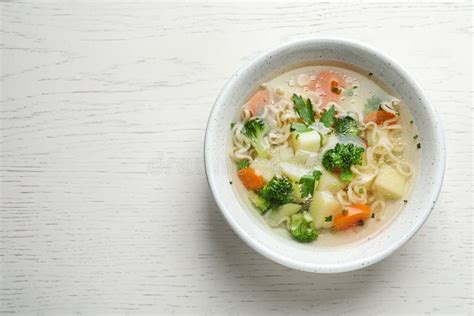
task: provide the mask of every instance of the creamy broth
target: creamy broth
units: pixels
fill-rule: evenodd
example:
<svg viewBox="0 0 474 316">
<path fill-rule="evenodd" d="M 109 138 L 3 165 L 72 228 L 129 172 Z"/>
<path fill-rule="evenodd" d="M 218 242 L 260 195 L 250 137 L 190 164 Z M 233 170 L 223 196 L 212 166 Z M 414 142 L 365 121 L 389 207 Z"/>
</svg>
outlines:
<svg viewBox="0 0 474 316">
<path fill-rule="evenodd" d="M 371 73 L 341 64 L 329 63 L 308 65 L 287 71 L 264 83 L 239 110 L 239 118 L 232 126 L 232 141 L 230 155 L 238 169 L 235 173 L 243 185 L 244 199 L 253 202 L 248 204 L 278 233 L 287 235 L 301 242 L 312 242 L 322 246 L 331 246 L 366 239 L 388 224 L 403 207 L 409 197 L 420 159 L 418 131 L 411 115 L 393 91 L 374 79 Z"/>
</svg>

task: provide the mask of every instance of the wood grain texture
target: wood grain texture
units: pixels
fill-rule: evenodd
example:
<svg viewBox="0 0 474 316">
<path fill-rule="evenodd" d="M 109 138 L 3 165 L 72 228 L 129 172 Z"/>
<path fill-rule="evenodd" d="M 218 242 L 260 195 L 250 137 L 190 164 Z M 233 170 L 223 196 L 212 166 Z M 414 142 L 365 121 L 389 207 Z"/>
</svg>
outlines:
<svg viewBox="0 0 474 316">
<path fill-rule="evenodd" d="M 472 2 L 459 3 L 404 3 L 369 4 L 359 3 L 204 4 L 104 3 L 36 4 L 5 2 L 1 4 L 1 142 L 0 311 L 5 312 L 52 314 L 74 313 L 285 314 L 473 313 L 473 300 L 472 63 Z M 284 41 L 313 35 L 351 37 L 372 44 L 400 61 L 423 85 L 443 120 L 448 148 L 446 177 L 440 199 L 431 217 L 413 239 L 385 261 L 363 270 L 335 275 L 318 275 L 290 270 L 268 260 L 253 251 L 235 235 L 220 214 L 207 187 L 202 161 L 205 126 L 213 101 L 233 71 L 256 54 Z"/>
</svg>

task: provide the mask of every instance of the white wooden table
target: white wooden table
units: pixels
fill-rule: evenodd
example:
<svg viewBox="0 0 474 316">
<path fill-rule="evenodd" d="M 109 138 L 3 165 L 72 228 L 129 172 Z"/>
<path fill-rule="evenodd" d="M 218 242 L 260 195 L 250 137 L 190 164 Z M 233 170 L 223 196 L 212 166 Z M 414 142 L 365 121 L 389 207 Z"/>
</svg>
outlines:
<svg viewBox="0 0 474 316">
<path fill-rule="evenodd" d="M 50 314 L 77 313 L 245 314 L 386 313 L 473 313 L 472 110 L 472 2 L 447 4 L 375 4 L 353 3 L 307 4 L 289 3 L 164 4 L 142 3 L 51 3 L 36 4 L 5 2 L 1 4 L 1 218 L 0 311 L 7 312 Z M 224 221 L 208 189 L 203 169 L 203 140 L 208 114 L 217 95 L 234 70 L 260 52 L 290 39 L 315 35 L 353 38 L 374 45 L 403 63 L 428 92 L 444 123 L 447 145 L 447 170 L 443 190 L 433 214 L 415 237 L 388 259 L 364 270 L 334 275 L 319 275 L 289 270 L 262 257 L 242 242 Z"/>
</svg>

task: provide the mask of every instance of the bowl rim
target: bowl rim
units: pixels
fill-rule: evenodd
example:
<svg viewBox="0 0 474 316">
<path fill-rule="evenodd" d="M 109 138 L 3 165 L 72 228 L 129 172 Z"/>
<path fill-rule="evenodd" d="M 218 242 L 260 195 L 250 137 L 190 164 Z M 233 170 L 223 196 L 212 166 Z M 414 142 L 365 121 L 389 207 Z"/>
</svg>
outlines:
<svg viewBox="0 0 474 316">
<path fill-rule="evenodd" d="M 267 258 L 284 266 L 302 271 L 317 273 L 335 273 L 352 271 L 372 265 L 386 258 L 392 254 L 414 236 L 423 225 L 431 213 L 439 197 L 444 179 L 446 166 L 446 148 L 444 130 L 438 114 L 416 79 L 397 61 L 384 52 L 368 44 L 355 40 L 337 37 L 306 37 L 282 43 L 255 56 L 241 66 L 238 70 L 234 72 L 217 97 L 214 103 L 207 122 L 204 143 L 204 164 L 207 181 L 213 196 L 221 212 L 228 223 L 240 238 L 250 247 Z M 350 49 L 351 47 L 371 53 L 376 54 L 380 60 L 388 64 L 404 78 L 408 84 L 415 88 L 421 102 L 426 106 L 425 111 L 429 120 L 436 124 L 438 128 L 434 132 L 434 139 L 438 140 L 437 153 L 439 160 L 438 168 L 441 176 L 435 179 L 432 186 L 434 202 L 430 205 L 426 205 L 422 214 L 413 224 L 408 233 L 382 251 L 373 256 L 340 264 L 323 265 L 319 264 L 309 265 L 275 253 L 264 245 L 251 237 L 233 218 L 226 205 L 219 195 L 209 166 L 210 150 L 209 142 L 211 132 L 210 125 L 217 109 L 223 102 L 230 89 L 244 71 L 265 62 L 269 56 L 277 54 L 295 46 L 302 46 L 306 44 L 341 44 Z"/>
</svg>

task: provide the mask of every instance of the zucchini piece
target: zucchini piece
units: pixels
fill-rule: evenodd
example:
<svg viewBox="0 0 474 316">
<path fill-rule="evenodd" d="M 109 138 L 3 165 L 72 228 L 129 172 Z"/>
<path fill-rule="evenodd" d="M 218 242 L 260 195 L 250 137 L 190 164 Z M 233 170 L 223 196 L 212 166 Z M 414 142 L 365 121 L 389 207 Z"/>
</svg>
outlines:
<svg viewBox="0 0 474 316">
<path fill-rule="evenodd" d="M 279 165 L 281 168 L 282 173 L 292 180 L 292 181 L 299 182 L 300 178 L 306 174 L 307 174 L 311 171 L 310 170 L 303 167 L 302 165 L 294 163 L 288 162 L 281 162 Z"/>
<path fill-rule="evenodd" d="M 295 153 L 293 161 L 302 165 L 307 168 L 311 168 L 315 166 L 319 162 L 318 157 L 316 153 L 303 150 L 299 150 Z"/>
<path fill-rule="evenodd" d="M 270 225 L 274 227 L 278 226 L 284 221 L 288 219 L 291 215 L 295 214 L 301 210 L 301 205 L 296 204 L 292 203 L 288 203 L 279 207 L 275 210 L 270 211 L 269 216 L 268 214 L 267 220 Z"/>
<path fill-rule="evenodd" d="M 296 203 L 302 203 L 303 200 L 301 196 L 301 189 L 299 183 L 293 182 L 292 183 L 293 188 L 292 191 L 292 195 Z"/>
</svg>

